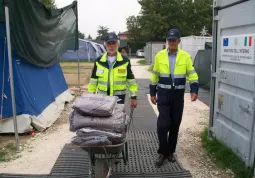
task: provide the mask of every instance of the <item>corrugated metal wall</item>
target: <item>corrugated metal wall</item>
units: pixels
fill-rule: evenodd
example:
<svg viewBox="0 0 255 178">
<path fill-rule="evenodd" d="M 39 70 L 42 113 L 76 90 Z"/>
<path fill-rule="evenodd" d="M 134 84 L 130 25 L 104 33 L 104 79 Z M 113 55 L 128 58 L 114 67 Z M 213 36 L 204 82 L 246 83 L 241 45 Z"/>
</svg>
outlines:
<svg viewBox="0 0 255 178">
<path fill-rule="evenodd" d="M 212 37 L 195 36 L 188 36 L 186 37 L 182 37 L 179 46 L 181 49 L 189 53 L 191 57 L 193 62 L 197 54 L 198 50 L 202 50 L 205 49 L 205 43 L 208 42 L 212 42 Z"/>
<path fill-rule="evenodd" d="M 213 68 L 211 88 L 215 88 L 211 92 L 211 101 L 210 128 L 217 138 L 223 141 L 245 161 L 246 165 L 253 166 L 255 149 L 254 138 L 254 116 L 255 84 L 255 58 L 254 54 L 255 48 L 255 9 L 255 1 L 252 0 L 236 4 L 229 5 L 232 3 L 236 3 L 236 0 L 223 0 L 215 0 L 213 5 L 218 6 L 219 10 L 215 10 L 214 25 L 214 33 L 213 64 Z"/>
<path fill-rule="evenodd" d="M 166 45 L 165 42 L 148 42 L 144 48 L 145 58 L 146 61 L 151 64 L 154 64 L 155 57 L 158 52 L 163 49 L 164 49 L 165 45 Z"/>
</svg>

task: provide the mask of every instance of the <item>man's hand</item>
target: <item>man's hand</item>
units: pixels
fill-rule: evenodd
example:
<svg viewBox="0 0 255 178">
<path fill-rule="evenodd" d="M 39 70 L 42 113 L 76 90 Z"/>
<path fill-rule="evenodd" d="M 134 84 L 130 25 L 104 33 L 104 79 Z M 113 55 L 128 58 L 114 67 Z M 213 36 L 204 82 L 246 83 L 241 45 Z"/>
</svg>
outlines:
<svg viewBox="0 0 255 178">
<path fill-rule="evenodd" d="M 136 99 L 132 99 L 131 102 L 131 107 L 136 108 L 137 106 L 137 100 Z"/>
<path fill-rule="evenodd" d="M 197 94 L 193 93 L 189 94 L 191 95 L 191 101 L 196 101 L 197 99 Z"/>
<path fill-rule="evenodd" d="M 151 96 L 151 102 L 155 105 L 156 105 L 157 97 L 155 96 Z"/>
</svg>

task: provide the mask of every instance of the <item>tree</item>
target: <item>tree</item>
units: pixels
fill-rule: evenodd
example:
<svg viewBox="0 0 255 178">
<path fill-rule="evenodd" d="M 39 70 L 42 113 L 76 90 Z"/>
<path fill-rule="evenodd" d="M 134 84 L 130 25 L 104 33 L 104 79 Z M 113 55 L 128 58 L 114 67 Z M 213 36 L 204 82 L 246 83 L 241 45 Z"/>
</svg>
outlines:
<svg viewBox="0 0 255 178">
<path fill-rule="evenodd" d="M 195 35 L 199 35 L 200 33 L 200 32 L 204 26 L 208 29 L 208 33 L 211 34 L 212 34 L 212 30 L 213 14 L 213 10 L 212 12 L 213 6 L 213 1 L 211 0 L 198 0 L 194 1 L 194 4 L 196 11 L 195 17 L 200 19 L 199 20 L 199 21 L 197 20 L 193 22 L 195 29 L 194 31 Z"/>
<path fill-rule="evenodd" d="M 141 31 L 140 18 L 139 16 L 135 17 L 136 16 L 131 16 L 127 18 L 126 21 L 127 28 L 131 39 L 136 40 L 138 40 L 142 38 Z"/>
<path fill-rule="evenodd" d="M 96 39 L 104 40 L 107 35 L 108 35 L 109 29 L 109 28 L 103 26 L 99 26 L 97 31 L 98 35 Z"/>
<path fill-rule="evenodd" d="M 79 30 L 78 33 L 78 38 L 83 39 L 85 39 L 85 34 L 80 32 Z"/>
<path fill-rule="evenodd" d="M 169 28 L 178 28 L 180 31 L 182 36 L 196 35 L 200 35 L 200 32 L 204 26 L 209 30 L 210 34 L 212 30 L 212 8 L 213 0 L 194 0 L 196 1 L 190 0 L 137 0 L 141 6 L 141 12 L 139 18 L 140 32 L 144 39 L 149 40 L 165 40 L 166 36 L 166 33 Z M 127 24 L 128 29 L 130 25 Z"/>
<path fill-rule="evenodd" d="M 55 1 L 56 0 L 38 0 L 48 8 L 56 8 Z"/>
<path fill-rule="evenodd" d="M 91 34 L 90 36 L 89 34 L 88 39 L 92 39 Z"/>
<path fill-rule="evenodd" d="M 164 39 L 166 31 L 169 25 L 167 19 L 167 15 L 168 15 L 170 11 L 172 15 L 172 12 L 177 11 L 173 8 L 171 8 L 172 3 L 167 2 L 173 0 L 140 0 L 138 1 L 141 6 L 141 13 L 140 20 L 141 28 L 141 32 L 145 39 L 155 41 Z M 176 8 L 178 8 L 177 5 Z M 168 13 L 165 12 L 168 11 Z"/>
</svg>

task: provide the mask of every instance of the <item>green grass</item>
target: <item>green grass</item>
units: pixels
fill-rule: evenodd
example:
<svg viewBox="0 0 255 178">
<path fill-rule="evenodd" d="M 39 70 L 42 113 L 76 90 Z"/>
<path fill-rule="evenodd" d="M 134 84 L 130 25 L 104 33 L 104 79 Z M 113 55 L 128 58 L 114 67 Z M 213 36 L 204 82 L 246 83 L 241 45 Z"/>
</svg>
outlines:
<svg viewBox="0 0 255 178">
<path fill-rule="evenodd" d="M 152 72 L 150 71 L 152 71 L 154 66 L 152 65 L 150 65 L 148 69 L 148 71 Z"/>
<path fill-rule="evenodd" d="M 6 153 L 1 151 L 0 152 L 0 162 L 4 162 L 7 161 L 6 157 Z"/>
<path fill-rule="evenodd" d="M 209 139 L 208 136 L 208 129 L 205 129 L 201 134 L 202 144 L 203 148 L 205 148 L 208 154 L 208 155 L 217 166 L 224 169 L 231 169 L 235 175 L 235 178 L 251 178 L 253 177 L 252 170 L 251 168 L 247 168 L 244 163 L 231 149 L 226 146 L 221 142 L 215 139 Z"/>
<path fill-rule="evenodd" d="M 144 59 L 142 59 L 138 61 L 139 64 L 144 65 L 148 65 L 147 61 Z"/>
<path fill-rule="evenodd" d="M 16 149 L 15 145 L 12 143 L 10 143 L 5 146 L 5 147 L 10 150 L 13 151 L 17 150 Z"/>
</svg>

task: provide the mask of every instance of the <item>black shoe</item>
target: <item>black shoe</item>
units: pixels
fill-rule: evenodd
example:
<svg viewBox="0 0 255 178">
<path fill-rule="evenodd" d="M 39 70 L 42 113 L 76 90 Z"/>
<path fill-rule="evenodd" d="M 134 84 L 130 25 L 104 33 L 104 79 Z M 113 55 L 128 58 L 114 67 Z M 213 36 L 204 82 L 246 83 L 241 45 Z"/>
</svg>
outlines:
<svg viewBox="0 0 255 178">
<path fill-rule="evenodd" d="M 168 157 L 168 160 L 173 163 L 177 161 L 176 160 L 174 154 L 170 154 Z"/>
<path fill-rule="evenodd" d="M 161 154 L 160 154 L 157 159 L 156 162 L 156 166 L 159 167 L 163 165 L 165 160 L 166 158 L 167 160 L 167 157 Z"/>
</svg>

